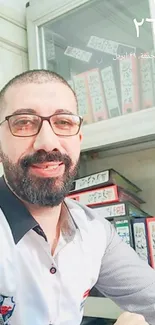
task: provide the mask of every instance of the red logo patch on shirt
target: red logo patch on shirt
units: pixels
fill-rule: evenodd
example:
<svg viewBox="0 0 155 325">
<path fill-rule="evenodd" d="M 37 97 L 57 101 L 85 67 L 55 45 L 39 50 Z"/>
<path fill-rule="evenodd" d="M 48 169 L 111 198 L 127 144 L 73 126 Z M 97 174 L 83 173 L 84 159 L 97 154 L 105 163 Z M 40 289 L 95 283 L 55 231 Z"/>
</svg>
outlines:
<svg viewBox="0 0 155 325">
<path fill-rule="evenodd" d="M 15 308 L 15 302 L 13 297 L 5 296 L 4 295 L 0 295 L 0 314 L 3 320 L 6 325 L 9 323 L 7 322 L 11 317 Z"/>
</svg>

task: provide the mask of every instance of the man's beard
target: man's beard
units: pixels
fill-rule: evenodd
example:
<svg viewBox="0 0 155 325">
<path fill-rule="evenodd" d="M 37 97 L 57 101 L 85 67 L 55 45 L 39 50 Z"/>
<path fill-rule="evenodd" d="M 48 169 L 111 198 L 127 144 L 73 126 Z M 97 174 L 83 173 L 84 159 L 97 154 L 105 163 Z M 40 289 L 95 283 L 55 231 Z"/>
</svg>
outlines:
<svg viewBox="0 0 155 325">
<path fill-rule="evenodd" d="M 29 203 L 41 206 L 48 206 L 52 207 L 57 206 L 61 203 L 68 194 L 71 188 L 78 169 L 79 161 L 73 166 L 72 162 L 69 156 L 61 153 L 57 151 L 48 153 L 43 150 L 38 151 L 32 155 L 26 156 L 22 159 L 17 164 L 13 164 L 9 158 L 0 150 L 0 154 L 2 161 L 4 172 L 5 177 L 7 182 L 9 186 L 16 195 L 21 199 Z M 65 167 L 64 174 L 60 177 L 47 178 L 43 177 L 39 177 L 29 172 L 31 166 L 35 164 L 44 163 L 50 162 L 59 161 L 63 163 Z"/>
</svg>

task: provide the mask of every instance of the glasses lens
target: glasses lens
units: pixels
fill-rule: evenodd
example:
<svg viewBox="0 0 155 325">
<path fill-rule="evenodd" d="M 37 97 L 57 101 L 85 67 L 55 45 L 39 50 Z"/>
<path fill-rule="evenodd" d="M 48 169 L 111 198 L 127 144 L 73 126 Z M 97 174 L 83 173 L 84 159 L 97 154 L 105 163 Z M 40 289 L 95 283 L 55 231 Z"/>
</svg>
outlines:
<svg viewBox="0 0 155 325">
<path fill-rule="evenodd" d="M 9 123 L 12 134 L 16 136 L 21 136 L 21 137 L 34 135 L 37 133 L 41 122 L 40 117 L 34 115 L 22 114 L 24 115 L 19 114 L 21 115 L 15 115 L 10 117 L 9 119 Z"/>
<path fill-rule="evenodd" d="M 79 130 L 80 126 L 80 117 L 75 115 L 59 114 L 51 117 L 51 123 L 53 130 L 56 133 L 54 134 L 60 135 L 69 136 L 77 134 Z"/>
</svg>

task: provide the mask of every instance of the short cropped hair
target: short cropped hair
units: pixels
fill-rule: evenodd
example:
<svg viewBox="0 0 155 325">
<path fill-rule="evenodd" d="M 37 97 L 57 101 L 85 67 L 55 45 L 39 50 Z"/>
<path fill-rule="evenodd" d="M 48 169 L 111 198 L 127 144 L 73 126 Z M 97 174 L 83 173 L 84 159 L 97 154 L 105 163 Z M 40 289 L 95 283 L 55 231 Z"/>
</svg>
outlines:
<svg viewBox="0 0 155 325">
<path fill-rule="evenodd" d="M 38 70 L 29 70 L 20 74 L 16 76 L 7 83 L 0 91 L 0 112 L 5 106 L 5 96 L 7 92 L 8 89 L 13 86 L 18 85 L 33 83 L 39 84 L 46 83 L 54 81 L 58 81 L 69 87 L 72 92 L 74 95 L 76 101 L 77 103 L 77 98 L 75 93 L 74 91 L 65 79 L 60 75 L 55 72 L 48 70 L 40 69 L 36 69 Z"/>
</svg>

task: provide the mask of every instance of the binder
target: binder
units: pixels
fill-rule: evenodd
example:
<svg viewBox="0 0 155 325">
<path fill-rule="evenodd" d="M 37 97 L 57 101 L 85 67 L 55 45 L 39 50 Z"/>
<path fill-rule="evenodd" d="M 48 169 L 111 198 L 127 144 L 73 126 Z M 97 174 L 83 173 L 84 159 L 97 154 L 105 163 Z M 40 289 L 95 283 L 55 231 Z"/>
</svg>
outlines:
<svg viewBox="0 0 155 325">
<path fill-rule="evenodd" d="M 142 102 L 142 109 L 150 108 L 154 106 L 154 92 L 153 83 L 152 62 L 150 58 L 144 58 L 146 57 L 140 59 L 140 78 L 141 84 Z"/>
<path fill-rule="evenodd" d="M 92 70 L 91 70 L 86 73 L 87 77 L 88 86 L 90 99 L 91 101 L 91 105 L 92 109 L 93 119 L 95 122 L 103 120 L 106 120 L 108 117 L 107 109 L 105 99 L 104 93 L 101 81 L 101 77 L 99 71 L 99 69 L 94 69 Z"/>
<path fill-rule="evenodd" d="M 114 185 L 114 186 L 103 187 L 103 188 L 91 190 L 83 192 L 79 192 L 76 194 L 71 194 L 67 196 L 71 199 L 73 199 L 79 201 L 79 202 L 88 206 L 94 206 L 101 205 L 105 203 L 116 202 L 119 200 L 117 189 L 117 186 Z"/>
<path fill-rule="evenodd" d="M 145 218 L 150 215 L 149 214 L 139 208 L 138 209 L 135 205 L 128 201 L 120 203 L 114 203 L 109 205 L 105 205 L 101 207 L 96 207 L 94 208 L 92 207 L 95 212 L 100 214 L 103 218 L 106 218 L 110 220 L 114 219 L 116 217 L 133 217 L 131 218 L 137 217 L 141 217 Z"/>
<path fill-rule="evenodd" d="M 84 73 L 74 76 L 73 77 L 74 87 L 76 94 L 78 102 L 78 111 L 79 115 L 83 117 L 83 124 L 89 124 L 93 122 L 92 109 L 91 103 L 88 86 L 86 73 Z"/>
<path fill-rule="evenodd" d="M 114 220 L 114 225 L 117 233 L 121 238 L 124 242 L 132 247 L 133 247 L 133 240 L 131 224 L 130 219 L 131 221 L 130 217 L 120 217 L 115 219 Z"/>
<path fill-rule="evenodd" d="M 108 113 L 110 118 L 118 116 L 122 115 L 121 114 L 120 106 L 119 104 L 117 92 L 114 76 L 112 67 L 110 66 L 107 67 L 101 70 L 101 75 L 104 88 L 107 105 L 108 109 Z"/>
<path fill-rule="evenodd" d="M 144 204 L 145 202 L 144 200 L 139 197 L 135 194 L 133 194 L 126 190 L 124 190 L 120 188 L 119 190 L 118 188 L 119 194 L 119 200 L 120 202 L 125 201 L 129 201 L 137 207 L 140 208 L 141 204 Z"/>
<path fill-rule="evenodd" d="M 155 269 L 155 217 L 151 218 L 147 218 L 146 221 L 146 222 L 148 237 L 148 246 L 150 259 L 150 263 L 151 267 Z"/>
<path fill-rule="evenodd" d="M 140 192 L 142 190 L 141 189 L 130 181 L 125 177 L 115 170 L 113 169 L 107 169 L 109 170 L 105 170 L 80 178 L 76 179 L 73 183 L 72 189 L 71 189 L 70 193 L 82 192 L 82 191 L 101 187 L 109 185 L 117 185 L 122 188 L 131 192 L 136 193 Z"/>
<path fill-rule="evenodd" d="M 129 55 L 123 59 L 119 61 L 120 72 L 121 86 L 122 107 L 122 113 L 125 114 L 134 112 L 138 110 L 139 108 L 139 100 L 138 81 L 138 77 L 137 60 L 135 56 L 131 56 Z"/>
<path fill-rule="evenodd" d="M 128 201 L 139 207 L 141 203 L 145 203 L 142 199 L 137 196 L 130 193 L 115 185 L 111 185 L 113 186 L 108 186 L 96 189 L 91 190 L 68 195 L 69 198 L 72 199 L 79 201 L 79 202 L 88 206 L 101 206 L 105 204 L 110 203 Z"/>
<path fill-rule="evenodd" d="M 132 220 L 133 238 L 134 244 L 134 248 L 137 253 L 141 259 L 142 259 L 150 264 L 149 248 L 148 243 L 148 236 L 146 222 L 147 219 L 145 218 L 136 218 Z"/>
</svg>

